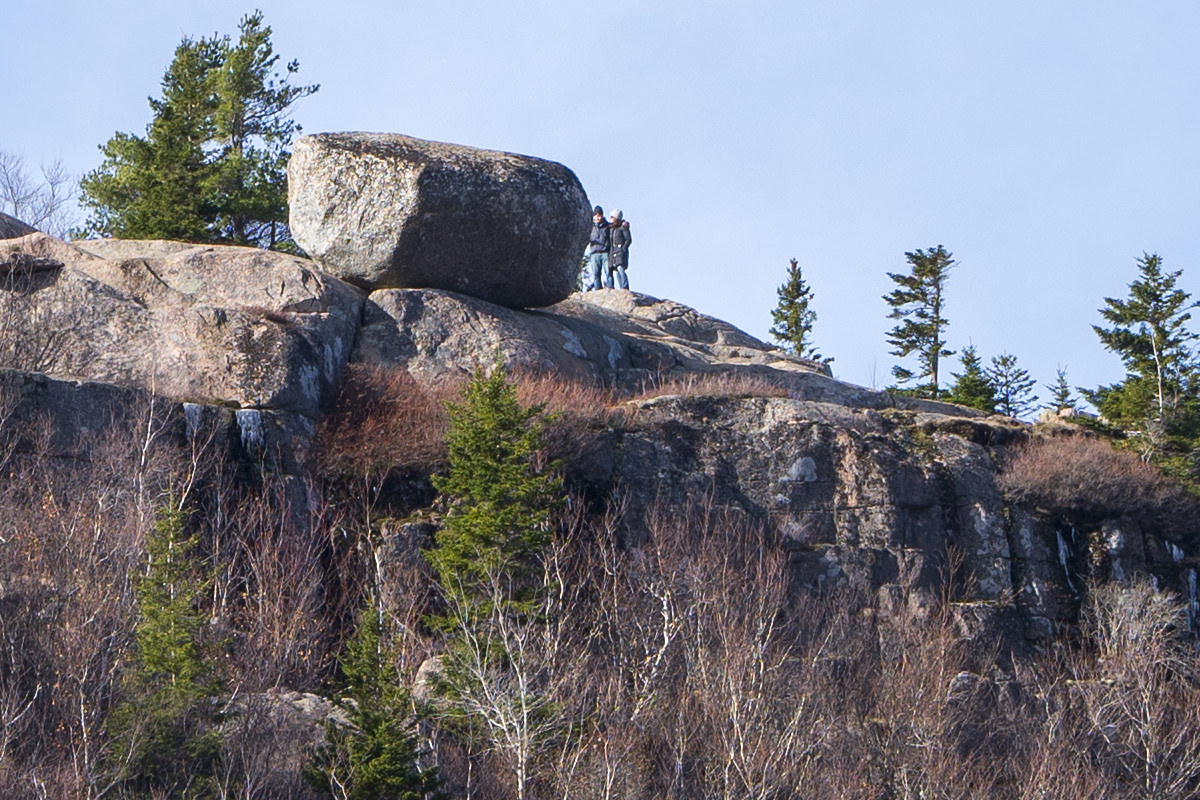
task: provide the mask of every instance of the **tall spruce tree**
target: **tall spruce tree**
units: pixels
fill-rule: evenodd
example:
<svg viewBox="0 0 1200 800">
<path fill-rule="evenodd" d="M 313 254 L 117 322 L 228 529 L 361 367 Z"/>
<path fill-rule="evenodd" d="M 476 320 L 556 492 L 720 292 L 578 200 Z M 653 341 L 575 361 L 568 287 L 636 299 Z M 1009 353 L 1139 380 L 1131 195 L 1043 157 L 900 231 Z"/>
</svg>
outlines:
<svg viewBox="0 0 1200 800">
<path fill-rule="evenodd" d="M 499 358 L 490 376 L 479 370 L 465 389 L 460 403 L 450 405 L 451 427 L 447 437 L 449 471 L 434 484 L 449 499 L 449 512 L 427 556 L 434 569 L 444 602 L 444 611 L 429 620 L 448 637 L 439 684 L 445 703 L 437 715 L 466 740 L 503 754 L 516 779 L 516 798 L 526 797 L 533 756 L 558 729 L 554 708 L 539 695 L 545 675 L 537 666 L 539 633 L 549 615 L 544 553 L 551 542 L 553 516 L 563 489 L 552 465 L 542 465 L 541 406 L 521 407 L 514 385 L 509 384 Z"/>
<path fill-rule="evenodd" d="M 291 139 L 300 129 L 288 116 L 292 103 L 316 91 L 318 86 L 293 86 L 288 82 L 298 69 L 297 61 L 287 63 L 282 74 L 260 11 L 242 18 L 236 43 L 228 36 L 182 40 L 162 81 L 162 98 L 150 100 L 153 118 L 144 137 L 119 132 L 101 147 L 105 161 L 81 181 L 81 201 L 90 211 L 84 234 L 130 238 L 166 238 L 197 242 L 218 242 L 285 249 L 294 248 L 286 224 L 286 163 Z"/>
<path fill-rule="evenodd" d="M 988 378 L 974 344 L 963 347 L 960 355 L 961 373 L 953 373 L 955 380 L 945 398 L 949 402 L 982 410 L 991 413 L 995 412 L 997 399 L 995 387 Z"/>
<path fill-rule="evenodd" d="M 781 344 L 786 351 L 802 358 L 829 363 L 834 359 L 822 357 L 812 343 L 811 334 L 817 315 L 810 305 L 813 295 L 811 289 L 806 283 L 797 260 L 793 258 L 790 262 L 786 281 L 777 288 L 778 305 L 772 312 L 773 325 L 769 332 L 772 337 Z"/>
<path fill-rule="evenodd" d="M 197 606 L 205 586 L 196 552 L 197 538 L 186 533 L 188 514 L 173 502 L 159 511 L 153 528 L 147 533 L 144 571 L 133 581 L 138 613 L 135 631 L 136 645 L 125 678 L 121 701 L 107 720 L 115 782 L 128 797 L 211 797 L 220 761 L 219 719 L 213 698 L 221 689 L 203 644 L 204 619 Z"/>
<path fill-rule="evenodd" d="M 1130 284 L 1128 299 L 1106 298 L 1100 313 L 1112 327 L 1092 326 L 1105 348 L 1117 354 L 1126 366 L 1126 377 L 1124 382 L 1085 393 L 1105 417 L 1116 424 L 1137 426 L 1147 421 L 1167 429 L 1195 404 L 1196 361 L 1192 346 L 1197 337 L 1186 327 L 1196 303 L 1190 301 L 1190 294 L 1176 286 L 1182 271 L 1165 272 L 1158 254 L 1144 254 L 1139 260 L 1139 278 Z"/>
<path fill-rule="evenodd" d="M 561 480 L 552 469 L 537 468 L 543 446 L 541 421 L 545 406 L 521 407 L 514 384 L 509 383 L 502 362 L 498 358 L 489 376 L 480 368 L 464 389 L 461 402 L 449 404 L 451 426 L 446 438 L 449 466 L 447 476 L 434 478 L 434 485 L 450 502 L 443 529 L 435 537 L 435 547 L 426 552 L 444 591 L 456 594 L 465 602 L 489 605 L 495 601 L 494 585 L 499 579 L 505 587 L 502 602 L 517 610 L 533 601 L 541 570 L 540 555 L 550 540 L 552 515 L 562 493 Z"/>
<path fill-rule="evenodd" d="M 1035 408 L 1038 396 L 1031 392 L 1037 381 L 1029 376 L 1028 372 L 1018 365 L 1016 356 L 1004 353 L 991 359 L 991 366 L 987 371 L 987 376 L 994 389 L 996 398 L 996 410 L 1000 413 L 1017 419 Z"/>
<path fill-rule="evenodd" d="M 951 268 L 957 263 L 941 244 L 927 251 L 919 249 L 904 254 L 911 268 L 909 274 L 887 273 L 898 286 L 883 298 L 891 308 L 888 318 L 902 321 L 888 333 L 888 341 L 893 347 L 892 354 L 904 358 L 916 352 L 919 368 L 915 371 L 896 364 L 893 368 L 893 375 L 901 386 L 917 380 L 915 393 L 936 399 L 940 391 L 939 366 L 942 359 L 954 354 L 945 347 L 944 331 L 949 322 L 944 316 L 944 290 Z"/>
</svg>

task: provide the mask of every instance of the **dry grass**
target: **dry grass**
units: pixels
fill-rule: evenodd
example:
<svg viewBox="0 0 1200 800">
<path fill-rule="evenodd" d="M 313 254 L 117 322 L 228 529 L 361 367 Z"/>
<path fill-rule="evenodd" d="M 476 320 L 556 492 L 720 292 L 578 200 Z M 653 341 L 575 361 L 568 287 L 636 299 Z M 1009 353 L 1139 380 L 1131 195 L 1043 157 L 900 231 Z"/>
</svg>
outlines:
<svg viewBox="0 0 1200 800">
<path fill-rule="evenodd" d="M 690 397 L 726 397 L 737 398 L 760 397 L 788 397 L 788 389 L 762 376 L 724 371 L 663 378 L 646 386 L 631 399 L 635 401 L 642 401 L 669 395 L 678 395 Z"/>
<path fill-rule="evenodd" d="M 1075 436 L 1034 440 L 1018 448 L 1000 476 L 1001 486 L 1010 497 L 1054 513 L 1094 518 L 1119 514 L 1132 515 L 1169 530 L 1188 523 L 1200 516 L 1200 504 L 1179 485 L 1152 465 L 1141 461 L 1135 454 L 1115 450 L 1103 441 L 1092 437 Z"/>
</svg>

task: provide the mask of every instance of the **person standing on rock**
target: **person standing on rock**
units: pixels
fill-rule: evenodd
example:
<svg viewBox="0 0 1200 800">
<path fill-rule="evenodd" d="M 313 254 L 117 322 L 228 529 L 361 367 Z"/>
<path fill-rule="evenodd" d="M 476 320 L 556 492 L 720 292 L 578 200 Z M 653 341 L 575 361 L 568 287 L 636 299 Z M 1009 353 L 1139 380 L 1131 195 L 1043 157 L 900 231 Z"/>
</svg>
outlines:
<svg viewBox="0 0 1200 800">
<path fill-rule="evenodd" d="M 601 289 L 602 284 L 611 289 L 611 277 L 609 273 L 609 252 L 611 243 L 609 225 L 605 219 L 602 207 L 595 206 L 593 216 L 593 225 L 588 245 L 585 253 L 588 263 L 588 281 L 584 288 L 585 291 Z"/>
<path fill-rule="evenodd" d="M 606 282 L 606 288 L 612 288 L 615 277 L 616 288 L 628 290 L 629 286 L 626 271 L 628 264 L 628 249 L 632 241 L 628 223 L 623 217 L 623 212 L 619 209 L 614 209 L 611 215 L 609 227 L 610 235 L 610 273 Z"/>
</svg>

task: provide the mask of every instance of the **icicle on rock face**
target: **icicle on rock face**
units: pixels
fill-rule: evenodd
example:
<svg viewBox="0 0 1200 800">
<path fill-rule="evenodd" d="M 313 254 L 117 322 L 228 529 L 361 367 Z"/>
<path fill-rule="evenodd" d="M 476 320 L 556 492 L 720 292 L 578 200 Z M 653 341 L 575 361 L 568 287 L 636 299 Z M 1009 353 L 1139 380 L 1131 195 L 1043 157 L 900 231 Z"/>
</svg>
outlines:
<svg viewBox="0 0 1200 800">
<path fill-rule="evenodd" d="M 1197 573 L 1194 568 L 1188 570 L 1188 595 L 1189 601 L 1188 605 L 1189 627 L 1192 632 L 1196 632 L 1197 617 L 1200 616 L 1200 598 L 1198 598 Z"/>
<path fill-rule="evenodd" d="M 265 438 L 261 413 L 256 409 L 238 409 L 235 413 L 236 421 L 240 432 L 241 442 L 244 449 L 249 453 L 256 455 L 260 454 L 264 448 Z"/>
<path fill-rule="evenodd" d="M 183 407 L 186 429 L 187 438 L 189 442 L 194 439 L 202 424 L 204 412 L 204 408 L 200 404 L 194 403 L 184 403 Z"/>
<path fill-rule="evenodd" d="M 1166 544 L 1167 548 L 1171 555 L 1173 561 L 1177 563 L 1183 560 L 1185 556 L 1184 551 L 1172 542 L 1167 542 Z"/>
<path fill-rule="evenodd" d="M 1069 561 L 1071 554 L 1070 548 L 1062 534 L 1062 531 L 1056 532 L 1057 538 L 1059 561 L 1063 569 L 1069 588 L 1074 592 L 1076 589 L 1071 578 L 1071 571 L 1069 565 Z"/>
</svg>

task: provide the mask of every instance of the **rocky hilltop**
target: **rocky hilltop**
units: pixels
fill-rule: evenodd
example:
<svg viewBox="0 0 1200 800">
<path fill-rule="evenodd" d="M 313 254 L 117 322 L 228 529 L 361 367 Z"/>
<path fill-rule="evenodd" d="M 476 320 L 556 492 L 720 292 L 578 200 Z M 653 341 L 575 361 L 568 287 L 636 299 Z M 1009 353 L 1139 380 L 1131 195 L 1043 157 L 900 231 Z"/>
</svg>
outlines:
<svg viewBox="0 0 1200 800">
<path fill-rule="evenodd" d="M 1011 490 L 1004 469 L 1021 445 L 1054 433 L 957 406 L 896 396 L 837 381 L 825 365 L 793 357 L 715 318 L 674 302 L 616 289 L 570 295 L 586 230 L 588 199 L 569 170 L 546 161 L 378 135 L 339 134 L 302 138 L 291 167 L 293 229 L 313 259 L 251 249 L 160 241 L 62 241 L 0 216 L 0 400 L 4 463 L 41 453 L 63 463 L 100 463 L 96 444 L 133 425 L 134 410 L 154 403 L 160 422 L 153 432 L 194 451 L 202 430 L 221 446 L 222 457 L 245 481 L 279 476 L 292 511 L 320 509 L 321 429 L 335 402 L 354 405 L 343 392 L 349 374 L 404 375 L 416 389 L 459 381 L 499 357 L 512 373 L 605 389 L 604 409 L 588 409 L 566 455 L 567 487 L 597 516 L 621 509 L 609 531 L 622 548 L 653 540 L 656 515 L 683 516 L 700 507 L 762 524 L 787 563 L 789 604 L 798 609 L 811 594 L 846 591 L 886 609 L 900 591 L 953 597 L 954 624 L 966 641 L 985 632 L 1011 653 L 1030 652 L 1077 623 L 1085 583 L 1144 573 L 1188 599 L 1192 624 L 1196 614 L 1196 524 L 1097 501 L 1074 506 Z M 369 513 L 392 521 L 423 513 L 432 498 L 428 468 L 406 468 L 370 487 Z M 436 513 L 419 524 L 384 524 L 385 550 L 402 566 L 437 525 Z M 21 580 L 8 573 L 0 583 L 0 604 L 17 602 Z M 513 262 L 496 281 L 497 241 Z M 722 390 L 694 390 L 706 381 Z"/>
<path fill-rule="evenodd" d="M 153 241 L 60 241 L 7 217 L 0 266 L 4 288 L 6 384 L 22 389 L 18 418 L 46 416 L 65 431 L 91 428 L 106 417 L 92 409 L 129 390 L 149 391 L 198 414 L 227 418 L 230 439 L 266 455 L 276 470 L 304 475 L 319 421 L 351 364 L 403 371 L 424 383 L 464 377 L 499 354 L 508 368 L 634 391 L 662 383 L 713 375 L 764 379 L 786 397 L 665 396 L 639 402 L 631 424 L 606 426 L 572 469 L 597 492 L 622 488 L 639 513 L 658 500 L 684 507 L 703 495 L 772 523 L 793 553 L 797 580 L 810 587 L 851 581 L 877 589 L 913 568 L 933 587 L 950 549 L 958 551 L 976 580 L 975 597 L 1011 620 L 1022 637 L 1043 638 L 1075 614 L 1072 568 L 1098 530 L 1111 545 L 1090 557 L 1154 573 L 1186 594 L 1191 544 L 1164 539 L 1127 518 L 1092 519 L 1086 531 L 1007 501 L 997 484 L 999 449 L 1033 435 L 1030 426 L 949 404 L 898 397 L 837 381 L 826 366 L 791 356 L 719 320 L 671 301 L 620 290 L 577 293 L 534 311 L 511 308 L 511 290 L 467 278 L 475 270 L 455 248 L 509 229 L 515 197 L 530 207 L 517 214 L 534 251 L 558 253 L 546 264 L 528 255 L 527 270 L 564 277 L 562 262 L 581 249 L 577 220 L 587 216 L 588 202 L 570 172 L 550 162 L 396 137 L 342 134 L 303 138 L 293 161 L 293 216 L 299 240 L 317 246 L 317 260 L 246 248 Z M 395 232 L 387 243 L 356 250 L 321 243 L 356 239 L 350 232 L 368 216 Z M 397 288 L 388 284 L 427 280 L 478 289 L 475 297 L 441 288 Z M 453 198 L 473 222 L 434 212 Z M 562 212 L 534 215 L 548 203 L 539 192 L 565 199 Z M 445 254 L 434 273 L 403 264 Z M 409 258 L 405 235 L 427 242 L 428 250 Z M 380 240 L 368 230 L 361 242 Z"/>
</svg>

